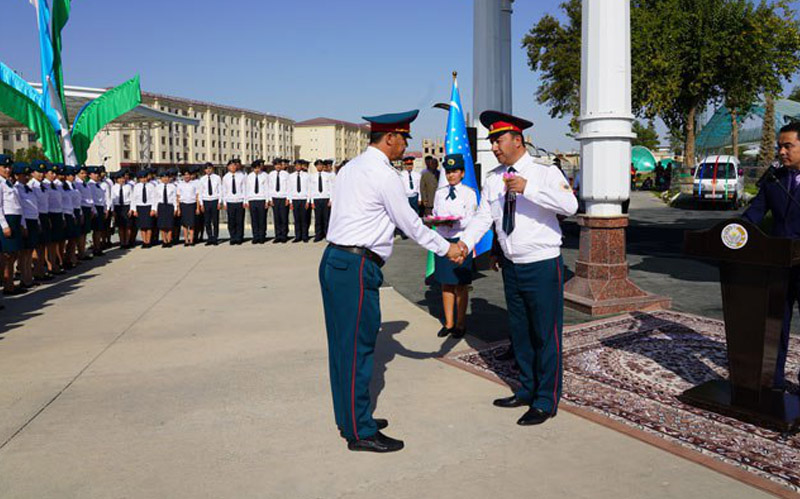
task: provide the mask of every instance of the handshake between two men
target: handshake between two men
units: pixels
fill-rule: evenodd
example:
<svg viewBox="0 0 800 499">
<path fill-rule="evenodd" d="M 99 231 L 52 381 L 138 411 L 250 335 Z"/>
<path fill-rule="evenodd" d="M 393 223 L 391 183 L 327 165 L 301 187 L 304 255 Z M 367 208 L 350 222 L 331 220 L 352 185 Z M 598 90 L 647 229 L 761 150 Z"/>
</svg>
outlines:
<svg viewBox="0 0 800 499">
<path fill-rule="evenodd" d="M 459 241 L 456 243 L 450 243 L 450 247 L 446 256 L 449 260 L 458 265 L 461 265 L 465 260 L 469 254 L 469 250 L 465 243 Z"/>
</svg>

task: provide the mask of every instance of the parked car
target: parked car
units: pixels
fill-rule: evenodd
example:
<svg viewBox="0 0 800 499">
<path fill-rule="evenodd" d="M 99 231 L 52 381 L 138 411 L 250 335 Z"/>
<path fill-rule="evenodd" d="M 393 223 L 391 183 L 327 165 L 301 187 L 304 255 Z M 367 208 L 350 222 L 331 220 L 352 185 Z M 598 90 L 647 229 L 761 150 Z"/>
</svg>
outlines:
<svg viewBox="0 0 800 499">
<path fill-rule="evenodd" d="M 693 175 L 694 179 L 693 194 L 696 201 L 703 203 L 716 203 L 723 204 L 732 209 L 740 207 L 744 198 L 744 175 L 737 157 L 724 155 L 706 156 L 694 170 Z"/>
</svg>

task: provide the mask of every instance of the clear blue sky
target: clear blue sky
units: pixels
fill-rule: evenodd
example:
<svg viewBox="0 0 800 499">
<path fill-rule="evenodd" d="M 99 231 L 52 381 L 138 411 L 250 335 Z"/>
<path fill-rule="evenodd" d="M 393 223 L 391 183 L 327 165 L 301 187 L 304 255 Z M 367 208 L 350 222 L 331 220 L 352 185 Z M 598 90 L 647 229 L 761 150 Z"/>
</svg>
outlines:
<svg viewBox="0 0 800 499">
<path fill-rule="evenodd" d="M 215 102 L 284 115 L 299 121 L 320 116 L 359 122 L 362 115 L 418 108 L 424 110 L 415 124 L 413 148 L 419 148 L 419 138 L 443 136 L 446 114 L 429 106 L 449 99 L 451 71 L 457 70 L 465 107 L 471 110 L 472 60 L 472 2 L 467 0 L 408 0 L 393 3 L 358 0 L 309 0 L 305 1 L 239 0 L 230 2 L 187 0 L 140 0 L 133 2 L 102 0 L 74 0 L 71 18 L 64 32 L 65 81 L 68 85 L 112 87 L 137 73 L 141 75 L 143 90 Z M 535 103 L 537 75 L 529 70 L 521 41 L 526 32 L 545 12 L 558 13 L 558 2 L 553 0 L 516 0 L 512 24 L 513 112 L 534 120 L 533 142 L 548 149 L 574 149 L 578 144 L 565 136 L 568 128 L 565 120 L 551 120 L 545 108 Z M 30 81 L 40 81 L 35 12 L 27 0 L 4 0 L 0 15 L 4 31 L 0 38 L 0 59 Z"/>
</svg>

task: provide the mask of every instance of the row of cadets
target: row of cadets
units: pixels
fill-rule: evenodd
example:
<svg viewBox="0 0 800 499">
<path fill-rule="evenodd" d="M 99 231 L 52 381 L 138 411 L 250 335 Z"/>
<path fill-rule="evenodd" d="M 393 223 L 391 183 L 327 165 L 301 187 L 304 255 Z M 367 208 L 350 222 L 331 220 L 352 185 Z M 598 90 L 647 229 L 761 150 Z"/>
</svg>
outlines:
<svg viewBox="0 0 800 499">
<path fill-rule="evenodd" d="M 222 180 L 222 208 L 227 211 L 228 227 L 231 245 L 242 245 L 244 238 L 244 219 L 245 217 L 244 206 L 246 191 L 246 175 L 241 170 L 241 163 L 239 159 L 230 159 L 227 164 L 228 171 L 224 176 Z"/>
<path fill-rule="evenodd" d="M 329 224 L 332 202 L 333 185 L 335 180 L 335 175 L 333 172 L 333 160 L 317 160 L 314 164 L 317 171 L 316 175 L 312 179 L 312 195 L 315 225 L 315 233 L 314 242 L 319 242 L 326 238 Z"/>
<path fill-rule="evenodd" d="M 289 214 L 291 201 L 289 197 L 290 185 L 290 175 L 287 171 L 289 161 L 282 158 L 277 158 L 273 161 L 275 169 L 269 173 L 270 196 L 271 200 L 270 205 L 273 209 L 273 217 L 275 229 L 275 237 L 272 244 L 285 243 L 289 241 Z"/>
<path fill-rule="evenodd" d="M 245 209 L 249 210 L 251 219 L 252 235 L 252 244 L 264 244 L 266 241 L 267 227 L 267 216 L 268 204 L 270 200 L 269 183 L 268 173 L 263 172 L 264 160 L 258 159 L 251 164 L 252 170 L 247 176 L 246 181 Z"/>
<path fill-rule="evenodd" d="M 309 176 L 307 169 L 309 163 L 301 159 L 295 160 L 295 171 L 289 175 L 289 195 L 291 202 L 290 208 L 293 212 L 294 226 L 294 238 L 291 243 L 305 242 L 309 242 L 309 230 L 311 198 L 311 192 L 309 186 Z"/>
<path fill-rule="evenodd" d="M 222 179 L 218 174 L 214 173 L 214 167 L 212 163 L 206 163 L 204 166 L 204 175 L 198 179 L 198 185 L 201 207 L 207 240 L 206 245 L 217 245 L 219 238 L 219 211 L 221 207 L 222 199 Z"/>
</svg>

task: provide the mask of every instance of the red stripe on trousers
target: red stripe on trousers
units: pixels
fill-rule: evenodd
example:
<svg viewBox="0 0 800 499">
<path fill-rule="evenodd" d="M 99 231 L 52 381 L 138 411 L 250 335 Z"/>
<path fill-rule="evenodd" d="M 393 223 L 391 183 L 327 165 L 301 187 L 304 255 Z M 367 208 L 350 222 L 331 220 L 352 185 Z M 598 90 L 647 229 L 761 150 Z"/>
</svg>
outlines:
<svg viewBox="0 0 800 499">
<path fill-rule="evenodd" d="M 366 257 L 362 256 L 359 272 L 359 283 L 360 287 L 358 312 L 354 337 L 354 354 L 352 371 L 351 392 L 351 411 L 353 427 L 356 440 L 359 440 L 356 421 L 355 410 L 355 383 L 357 359 L 357 341 L 360 322 L 360 317 L 362 310 L 364 292 L 363 279 L 363 270 Z"/>
<path fill-rule="evenodd" d="M 554 378 L 553 407 L 551 411 L 551 416 L 556 412 L 557 404 L 558 374 L 560 367 L 560 346 L 558 338 L 558 325 L 557 314 L 554 323 L 554 335 L 557 351 L 557 367 Z M 559 288 L 559 293 L 561 293 L 561 282 L 562 278 L 561 274 L 560 263 L 558 259 L 556 259 L 556 264 L 558 275 Z"/>
</svg>

